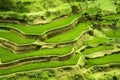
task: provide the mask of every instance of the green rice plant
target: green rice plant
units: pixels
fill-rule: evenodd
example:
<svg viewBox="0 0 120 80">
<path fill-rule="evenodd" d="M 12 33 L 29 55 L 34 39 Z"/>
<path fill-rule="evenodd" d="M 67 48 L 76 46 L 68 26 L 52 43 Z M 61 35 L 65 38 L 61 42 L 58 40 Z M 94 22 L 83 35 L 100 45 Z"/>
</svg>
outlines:
<svg viewBox="0 0 120 80">
<path fill-rule="evenodd" d="M 6 69 L 0 69 L 0 75 L 4 75 L 13 73 L 18 72 L 20 72 L 32 70 L 40 69 L 43 68 L 41 69 L 46 68 L 53 68 L 62 66 L 66 66 L 73 65 L 77 64 L 77 62 L 79 58 L 79 54 L 75 54 L 73 57 L 68 60 L 59 62 L 60 61 L 56 61 L 44 62 L 32 63 L 18 66 L 13 67 Z"/>
<path fill-rule="evenodd" d="M 113 14 L 115 15 L 103 16 L 103 19 L 113 20 L 116 19 L 120 19 L 120 15 L 118 14 Z"/>
<path fill-rule="evenodd" d="M 117 54 L 113 54 L 102 57 L 98 58 L 90 59 L 86 62 L 86 67 L 89 67 L 97 65 L 102 65 L 112 63 L 120 63 L 120 54 L 119 53 Z"/>
<path fill-rule="evenodd" d="M 76 15 L 72 15 L 68 17 L 67 17 L 57 20 L 54 21 L 50 23 L 43 25 L 35 25 L 31 26 L 33 25 L 28 25 L 16 24 L 4 23 L 0 23 L 0 26 L 5 26 L 12 27 L 18 29 L 23 32 L 25 33 L 32 34 L 41 34 L 47 31 L 62 27 L 71 23 L 72 23 L 72 21 L 80 16 L 82 14 L 74 14 Z"/>
<path fill-rule="evenodd" d="M 49 49 L 41 49 L 37 51 L 30 52 L 26 53 L 16 54 L 13 53 L 8 50 L 4 49 L 5 48 L 0 47 L 0 56 L 1 62 L 6 63 L 4 62 L 9 62 L 15 60 L 28 57 L 41 56 L 55 55 L 63 55 L 68 53 L 72 51 L 72 46 L 68 46 L 68 47 L 57 48 Z"/>
<path fill-rule="evenodd" d="M 109 39 L 101 37 L 94 37 L 94 38 L 86 41 L 86 45 L 89 45 L 99 43 L 108 43 L 109 41 Z"/>
<path fill-rule="evenodd" d="M 56 36 L 52 38 L 46 40 L 46 42 L 53 42 L 51 43 L 56 42 L 64 42 L 71 41 L 78 37 L 80 34 L 86 30 L 88 30 L 91 23 L 89 22 L 85 23 L 81 23 L 77 26 L 71 30 L 62 34 Z M 86 26 L 86 24 L 87 24 L 87 25 Z"/>
<path fill-rule="evenodd" d="M 120 39 L 120 30 L 118 29 L 119 30 L 114 30 L 110 29 L 112 30 L 105 31 L 105 35 L 110 38 L 115 38 Z"/>
<path fill-rule="evenodd" d="M 0 30 L 0 37 L 3 38 L 4 38 L 10 41 L 14 42 L 18 44 L 25 44 L 32 43 L 36 40 L 32 39 L 27 39 L 15 33 L 8 31 L 4 30 Z"/>
<path fill-rule="evenodd" d="M 110 24 L 110 25 L 114 22 L 111 20 L 103 20 L 99 23 L 102 25 L 106 25 Z"/>
<path fill-rule="evenodd" d="M 99 46 L 87 49 L 83 52 L 83 53 L 87 55 L 87 54 L 91 54 L 97 52 L 106 50 L 110 50 L 114 49 L 114 46 L 108 46 L 102 45 L 104 46 Z"/>
<path fill-rule="evenodd" d="M 108 11 L 112 12 L 116 12 L 116 7 L 113 3 L 113 0 L 98 0 L 100 1 L 95 1 L 88 4 L 88 8 L 95 7 L 96 7 L 96 6 L 101 8 L 102 10 L 106 11 L 110 12 Z M 105 6 L 108 5 L 110 6 Z"/>
</svg>

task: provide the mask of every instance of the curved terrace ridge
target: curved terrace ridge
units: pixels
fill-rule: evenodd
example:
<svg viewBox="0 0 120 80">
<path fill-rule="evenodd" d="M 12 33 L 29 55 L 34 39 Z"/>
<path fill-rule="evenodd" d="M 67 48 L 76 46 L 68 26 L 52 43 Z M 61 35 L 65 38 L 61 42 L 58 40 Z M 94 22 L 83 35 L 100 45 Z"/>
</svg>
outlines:
<svg viewBox="0 0 120 80">
<path fill-rule="evenodd" d="M 9 62 L 0 64 L 0 69 L 4 69 L 16 66 L 30 63 L 43 62 L 45 62 L 54 61 L 52 60 L 57 61 L 64 61 L 69 59 L 73 56 L 71 55 L 74 55 L 75 51 L 74 47 L 71 51 L 72 52 L 67 53 L 63 55 L 57 56 L 59 55 L 54 55 L 48 56 L 50 55 L 46 56 L 37 56 L 25 58 L 23 58 Z"/>
</svg>

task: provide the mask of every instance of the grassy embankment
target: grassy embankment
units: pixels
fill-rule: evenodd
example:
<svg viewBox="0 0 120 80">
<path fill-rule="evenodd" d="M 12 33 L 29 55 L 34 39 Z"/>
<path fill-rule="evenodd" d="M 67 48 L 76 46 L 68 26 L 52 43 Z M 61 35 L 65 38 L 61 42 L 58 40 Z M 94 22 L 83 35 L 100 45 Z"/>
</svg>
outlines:
<svg viewBox="0 0 120 80">
<path fill-rule="evenodd" d="M 68 53 L 72 51 L 72 46 L 68 46 L 68 47 L 59 48 L 47 49 L 40 49 L 40 50 L 27 53 L 15 54 L 11 52 L 10 51 L 5 49 L 1 47 L 0 48 L 0 52 L 1 50 L 0 56 L 1 62 L 6 63 L 4 62 L 8 62 L 19 59 L 24 58 L 38 56 L 42 56 L 55 55 L 63 55 Z"/>
</svg>

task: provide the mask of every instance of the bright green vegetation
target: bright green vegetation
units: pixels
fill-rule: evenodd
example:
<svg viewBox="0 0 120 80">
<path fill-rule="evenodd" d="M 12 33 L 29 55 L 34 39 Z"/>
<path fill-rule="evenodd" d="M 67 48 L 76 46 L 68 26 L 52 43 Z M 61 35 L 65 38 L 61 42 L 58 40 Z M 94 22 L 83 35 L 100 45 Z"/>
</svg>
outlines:
<svg viewBox="0 0 120 80">
<path fill-rule="evenodd" d="M 116 38 L 120 39 L 120 30 L 107 30 L 109 31 L 105 31 L 105 35 L 110 38 Z"/>
<path fill-rule="evenodd" d="M 5 30 L 0 30 L 0 37 L 3 38 L 4 38 L 10 41 L 14 42 L 18 44 L 25 44 L 32 43 L 36 40 L 32 39 L 27 39 L 15 33 Z"/>
<path fill-rule="evenodd" d="M 89 67 L 97 65 L 101 65 L 111 63 L 115 63 L 120 62 L 120 54 L 119 53 L 117 54 L 113 54 L 102 57 L 98 58 L 90 59 L 85 63 L 87 64 L 86 67 Z"/>
<path fill-rule="evenodd" d="M 47 1 L 41 0 L 37 1 L 39 0 L 22 0 L 18 1 L 14 0 L 9 0 L 11 1 L 5 0 L 3 1 L 1 0 L 0 9 L 3 11 L 10 11 L 24 13 L 42 12 L 42 13 L 46 11 L 50 11 L 50 9 L 54 9 L 58 11 L 59 10 L 61 10 L 57 8 L 60 6 L 64 6 L 65 7 L 61 9 L 67 9 L 65 8 L 69 9 L 70 5 L 70 2 L 75 3 L 73 4 L 77 3 L 77 2 L 73 0 L 69 1 L 59 0 L 55 1 L 51 0 Z M 17 6 L 16 8 L 16 4 L 17 2 Z"/>
<path fill-rule="evenodd" d="M 26 71 L 39 69 L 44 68 L 52 68 L 57 67 L 64 66 L 68 65 L 66 66 L 71 65 L 75 65 L 77 62 L 79 58 L 79 54 L 75 54 L 71 59 L 65 61 L 59 62 L 55 61 L 47 62 L 33 63 L 23 65 L 9 68 L 10 69 L 0 69 L 0 75 L 9 74 L 13 73 L 18 72 Z"/>
<path fill-rule="evenodd" d="M 110 41 L 106 38 L 100 37 L 94 37 L 93 39 L 89 40 L 86 41 L 86 45 L 88 45 L 98 43 L 106 43 Z"/>
<path fill-rule="evenodd" d="M 68 47 L 59 48 L 47 49 L 40 49 L 40 50 L 27 53 L 15 54 L 11 52 L 10 51 L 5 49 L 1 47 L 0 48 L 0 52 L 1 50 L 0 56 L 1 62 L 7 62 L 19 59 L 24 58 L 38 56 L 42 56 L 55 55 L 63 55 L 68 53 L 72 51 L 72 46 L 68 46 Z"/>
<path fill-rule="evenodd" d="M 103 19 L 113 20 L 114 19 L 120 19 L 120 15 L 119 14 L 115 14 L 115 15 L 103 16 Z"/>
<path fill-rule="evenodd" d="M 101 0 L 97 2 L 99 3 L 97 4 L 100 4 L 100 8 L 104 10 L 115 12 L 116 12 L 116 6 L 114 5 L 112 0 Z M 110 6 L 105 6 L 108 5 Z"/>
<path fill-rule="evenodd" d="M 69 31 L 62 34 L 56 36 L 47 40 L 47 42 L 64 42 L 71 41 L 78 37 L 79 35 L 80 37 L 80 34 L 86 30 L 88 30 L 91 24 L 91 22 L 87 22 L 85 23 L 81 23 L 73 29 Z"/>
<path fill-rule="evenodd" d="M 84 3 L 84 6 L 88 14 L 89 13 L 91 15 L 99 14 L 103 14 L 103 15 L 107 13 L 102 11 L 104 11 L 113 12 L 111 13 L 116 13 L 116 5 L 113 4 L 113 0 L 98 0 L 100 1 L 97 0 L 95 1 L 93 1 L 88 3 Z M 108 5 L 110 6 L 105 6 Z"/>
<path fill-rule="evenodd" d="M 19 20 L 23 22 L 27 23 L 31 22 L 33 25 L 35 19 L 35 23 L 39 24 L 40 21 L 40 24 L 43 20 L 43 24 L 45 22 L 51 21 L 51 20 L 60 16 L 65 15 L 71 13 L 72 13 L 72 11 L 71 6 L 74 5 L 78 7 L 80 6 L 77 6 L 81 4 L 80 3 L 74 0 L 69 1 L 61 0 L 53 1 L 55 0 L 46 0 L 48 1 L 40 0 L 8 0 L 10 1 L 6 0 L 0 0 L 1 4 L 0 2 L 0 7 L 1 13 L 0 11 L 0 16 L 2 19 L 6 19 L 10 18 Z"/>
<path fill-rule="evenodd" d="M 112 46 L 107 46 L 103 45 L 103 46 L 94 47 L 92 48 L 86 49 L 83 53 L 87 55 L 87 54 L 91 54 L 97 52 L 107 50 L 111 50 L 115 48 Z"/>
<path fill-rule="evenodd" d="M 72 21 L 73 23 L 73 19 L 74 20 L 79 17 L 80 17 L 81 14 L 74 14 L 76 15 L 72 15 L 68 17 L 63 18 L 59 20 L 54 21 L 50 23 L 43 25 L 31 26 L 33 25 L 29 26 L 31 25 L 22 25 L 18 24 L 20 25 L 16 24 L 11 24 L 9 23 L 10 24 L 6 23 L 0 23 L 0 26 L 7 26 L 19 29 L 20 30 L 25 33 L 32 34 L 41 34 L 47 31 L 62 27 L 71 23 Z"/>
<path fill-rule="evenodd" d="M 106 11 L 115 12 L 116 12 L 116 6 L 114 5 L 112 0 L 98 0 L 100 1 L 96 1 L 89 3 L 88 8 L 94 8 L 101 7 L 99 8 Z M 105 6 L 108 5 L 110 6 Z"/>
<path fill-rule="evenodd" d="M 110 24 L 110 25 L 114 22 L 112 20 L 106 21 L 108 20 L 104 20 L 99 23 L 102 25 L 106 25 Z"/>
<path fill-rule="evenodd" d="M 120 5 L 114 2 L 120 0 L 0 0 L 0 11 L 1 9 L 0 16 L 0 27 L 6 27 L 14 29 L 21 31 L 22 35 L 18 34 L 12 31 L 4 30 L 0 29 L 0 38 L 3 38 L 7 40 L 15 43 L 19 45 L 34 43 L 43 47 L 38 50 L 32 50 L 35 46 L 27 46 L 24 50 L 23 47 L 16 47 L 15 45 L 13 50 L 9 49 L 10 44 L 8 45 L 4 45 L 0 44 L 0 80 L 3 75 L 13 74 L 14 78 L 12 76 L 1 80 L 28 80 L 34 78 L 34 80 L 43 80 L 41 75 L 45 75 L 44 80 L 98 80 L 100 79 L 94 79 L 95 74 L 96 75 L 101 77 L 98 70 L 102 71 L 105 76 L 106 76 L 105 72 L 110 69 L 110 70 L 115 67 L 111 66 L 107 66 L 107 69 L 105 70 L 106 67 L 100 67 L 102 68 L 96 67 L 91 70 L 90 66 L 91 67 L 98 65 L 98 66 L 113 63 L 120 63 L 120 53 L 118 49 L 120 48 L 120 14 L 119 16 L 120 10 Z M 48 57 L 52 56 L 51 60 L 45 61 L 39 61 L 37 57 Z M 30 73 L 25 71 L 33 71 L 31 70 L 35 70 L 39 72 L 37 74 L 24 75 L 24 71 L 28 74 Z M 25 64 L 18 63 L 2 66 L 3 65 L 12 62 L 19 60 L 18 61 L 26 60 L 22 62 Z M 44 72 L 44 67 L 49 73 L 50 71 L 49 79 L 46 77 L 46 73 L 40 73 L 42 68 Z M 74 25 L 75 28 L 69 29 L 68 25 Z M 114 73 L 111 79 L 118 78 L 114 74 L 118 73 Z M 72 52 L 74 48 L 74 52 L 72 56 L 67 54 Z M 37 40 L 31 35 L 38 35 Z M 36 59 L 28 61 L 25 59 L 30 59 L 35 57 Z M 75 26 L 76 19 L 80 23 Z M 25 37 L 23 35 L 29 35 L 31 39 Z M 59 34 L 53 35 L 55 34 L 58 29 L 62 31 L 58 31 Z M 19 79 L 18 75 L 20 78 L 21 74 L 25 76 Z M 110 80 L 109 78 L 103 79 L 100 80 Z M 16 74 L 14 73 L 23 72 L 20 74 Z M 75 39 L 75 43 L 68 43 L 74 41 Z M 70 30 L 62 30 L 66 28 Z M 89 32 L 84 33 L 84 32 L 89 30 Z M 59 57 L 54 58 L 56 56 L 61 56 Z M 49 35 L 49 31 L 50 33 L 52 35 Z M 59 59 L 64 59 L 60 61 Z M 0 43 L 2 43 L 1 39 Z M 13 53 L 18 52 L 20 53 Z M 93 72 L 96 71 L 97 73 Z M 57 77 L 57 79 L 54 78 Z M 53 34 L 52 32 L 53 29 Z M 42 35 L 42 40 L 41 38 Z M 48 69 L 45 68 L 50 68 Z M 37 72 L 32 72 L 35 73 Z"/>
</svg>

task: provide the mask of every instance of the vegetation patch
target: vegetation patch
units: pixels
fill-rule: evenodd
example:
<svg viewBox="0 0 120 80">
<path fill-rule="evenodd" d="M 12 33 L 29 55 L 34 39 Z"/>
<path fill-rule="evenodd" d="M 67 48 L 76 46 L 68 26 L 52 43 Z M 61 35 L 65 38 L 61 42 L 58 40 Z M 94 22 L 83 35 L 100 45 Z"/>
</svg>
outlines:
<svg viewBox="0 0 120 80">
<path fill-rule="evenodd" d="M 15 33 L 5 30 L 0 30 L 0 37 L 3 38 L 4 38 L 15 43 L 20 44 L 26 44 L 35 42 L 35 40 L 33 39 L 27 39 Z"/>
<path fill-rule="evenodd" d="M 71 41 L 78 37 L 80 34 L 86 30 L 88 30 L 90 26 L 90 22 L 85 22 L 87 23 L 81 23 L 73 29 L 68 32 L 66 32 L 57 36 L 54 37 L 47 40 L 47 42 L 64 42 Z"/>
<path fill-rule="evenodd" d="M 114 69 L 119 71 L 120 59 L 120 19 L 120 5 L 119 0 L 8 0 L 0 0 L 0 30 L 0 80 L 58 80 L 114 80 L 120 80 L 119 75 L 115 75 L 118 73 L 110 73 L 113 75 L 105 75 L 105 73 Z M 49 72 L 40 72 L 44 69 Z M 3 74 L 6 78 L 2 79 Z M 33 71 L 41 71 L 37 73 Z M 25 72 L 28 75 L 24 75 Z M 5 75 L 9 75 L 7 78 Z M 30 71 L 34 73 L 32 74 L 30 72 Z"/>
<path fill-rule="evenodd" d="M 77 55 L 73 55 L 75 56 L 70 59 L 62 62 L 55 62 L 57 61 L 49 62 L 44 62 L 40 63 L 42 62 L 38 63 L 33 63 L 19 66 L 7 69 L 0 69 L 0 74 L 2 75 L 9 74 L 17 72 L 26 71 L 38 69 L 45 68 L 51 68 L 63 66 L 71 65 L 75 65 L 76 64 L 79 57 L 79 54 L 75 54 Z"/>
<path fill-rule="evenodd" d="M 59 48 L 49 49 L 45 49 L 41 50 L 41 49 L 37 51 L 30 52 L 18 54 L 15 54 L 11 52 L 10 51 L 5 49 L 1 47 L 0 49 L 1 53 L 0 52 L 1 57 L 0 58 L 2 63 L 3 61 L 3 63 L 12 61 L 23 58 L 31 57 L 38 56 L 42 56 L 55 55 L 63 55 L 69 53 L 71 50 L 72 52 L 72 46 L 68 46 L 68 47 Z M 57 52 L 56 53 L 56 51 L 57 51 Z"/>
<path fill-rule="evenodd" d="M 104 46 L 99 46 L 87 49 L 84 51 L 83 50 L 83 54 L 88 55 L 86 54 L 90 54 L 101 51 L 110 50 L 114 49 L 114 46 L 108 46 L 102 45 Z"/>
<path fill-rule="evenodd" d="M 119 52 L 118 54 L 113 54 L 102 57 L 93 59 L 89 59 L 86 63 L 87 64 L 86 67 L 90 67 L 96 65 L 101 65 L 111 63 L 117 63 L 118 62 L 119 64 L 120 60 L 119 58 L 120 56 Z"/>
<path fill-rule="evenodd" d="M 0 23 L 1 26 L 6 26 L 16 28 L 21 31 L 25 33 L 32 34 L 41 34 L 47 31 L 62 27 L 72 22 L 72 21 L 80 16 L 80 14 L 74 14 L 76 15 L 72 15 L 68 17 L 63 18 L 59 20 L 54 21 L 50 23 L 43 25 L 39 25 L 35 26 L 31 25 L 24 25 L 12 24 L 8 23 L 10 24 L 6 23 L 8 24 L 4 23 Z"/>
</svg>

